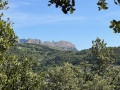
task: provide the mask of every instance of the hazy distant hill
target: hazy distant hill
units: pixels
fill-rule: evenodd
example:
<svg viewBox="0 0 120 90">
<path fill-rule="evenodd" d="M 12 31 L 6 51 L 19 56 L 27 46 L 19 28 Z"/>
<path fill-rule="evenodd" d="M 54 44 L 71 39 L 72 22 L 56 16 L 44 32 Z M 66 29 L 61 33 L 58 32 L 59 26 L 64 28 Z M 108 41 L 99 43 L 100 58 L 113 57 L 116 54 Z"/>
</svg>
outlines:
<svg viewBox="0 0 120 90">
<path fill-rule="evenodd" d="M 20 39 L 19 38 L 18 43 L 25 44 L 25 43 L 36 44 L 44 45 L 57 48 L 64 50 L 77 51 L 76 47 L 75 46 L 75 45 L 67 41 L 57 41 L 59 42 L 51 41 L 53 42 L 46 41 L 42 42 L 41 40 L 37 39 L 32 39 L 28 38 L 30 39 Z"/>
</svg>

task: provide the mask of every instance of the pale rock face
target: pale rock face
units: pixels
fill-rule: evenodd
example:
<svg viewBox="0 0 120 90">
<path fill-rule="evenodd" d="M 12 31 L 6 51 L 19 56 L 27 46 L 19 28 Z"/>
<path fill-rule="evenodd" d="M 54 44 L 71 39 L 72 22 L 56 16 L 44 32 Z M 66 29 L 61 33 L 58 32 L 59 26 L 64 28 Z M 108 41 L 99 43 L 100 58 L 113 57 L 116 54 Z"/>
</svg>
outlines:
<svg viewBox="0 0 120 90">
<path fill-rule="evenodd" d="M 77 51 L 75 50 L 77 50 L 74 44 L 71 43 L 67 41 L 60 41 L 56 42 L 54 41 L 50 42 L 48 41 L 44 41 L 42 44 L 42 41 L 38 39 L 31 39 L 29 38 L 28 40 L 24 39 L 20 39 L 19 38 L 18 43 L 26 43 L 37 44 L 44 45 L 52 47 L 59 48 L 63 50 Z"/>
<path fill-rule="evenodd" d="M 53 42 L 45 41 L 41 44 L 49 46 L 55 46 L 51 43 Z"/>
<path fill-rule="evenodd" d="M 51 46 L 62 49 L 66 50 L 70 50 L 75 51 L 77 50 L 74 44 L 71 43 L 67 41 L 61 41 L 57 42 L 53 41 L 52 42 L 46 41 L 42 43 L 44 44 L 43 45 Z"/>
<path fill-rule="evenodd" d="M 30 37 L 27 41 L 27 43 L 37 44 L 41 44 L 42 42 L 38 39 L 30 39 Z"/>
</svg>

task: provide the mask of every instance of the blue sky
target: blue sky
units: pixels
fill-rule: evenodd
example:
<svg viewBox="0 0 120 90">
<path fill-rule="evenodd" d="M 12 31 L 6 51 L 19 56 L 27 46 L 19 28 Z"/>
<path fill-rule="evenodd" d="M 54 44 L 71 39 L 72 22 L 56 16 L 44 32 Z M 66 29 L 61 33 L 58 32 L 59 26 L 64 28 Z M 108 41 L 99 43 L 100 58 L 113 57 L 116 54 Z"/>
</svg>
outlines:
<svg viewBox="0 0 120 90">
<path fill-rule="evenodd" d="M 75 5 L 76 11 L 72 14 L 65 15 L 60 8 L 56 9 L 54 5 L 53 5 L 50 7 L 47 6 L 48 2 L 48 0 L 7 0 L 9 1 L 9 5 L 7 6 L 11 7 L 6 11 L 3 13 L 5 13 L 5 17 L 10 17 L 12 22 L 14 22 L 15 23 L 13 28 L 16 34 L 19 38 L 23 38 L 27 39 L 28 38 L 39 39 L 43 41 L 53 41 L 51 40 L 58 41 L 63 40 L 71 42 L 76 45 L 77 49 L 80 50 L 87 49 L 91 47 L 92 45 L 92 40 L 94 40 L 98 37 L 102 39 L 104 39 L 108 46 L 120 46 L 120 34 L 114 34 L 112 29 L 109 29 L 110 21 L 110 20 L 117 19 L 115 20 L 120 20 L 120 6 L 118 6 L 114 5 L 113 0 L 107 0 L 109 8 L 108 10 L 104 10 L 98 11 L 97 5 L 96 4 L 98 0 L 89 0 L 91 1 L 85 0 L 76 0 L 76 7 Z"/>
</svg>

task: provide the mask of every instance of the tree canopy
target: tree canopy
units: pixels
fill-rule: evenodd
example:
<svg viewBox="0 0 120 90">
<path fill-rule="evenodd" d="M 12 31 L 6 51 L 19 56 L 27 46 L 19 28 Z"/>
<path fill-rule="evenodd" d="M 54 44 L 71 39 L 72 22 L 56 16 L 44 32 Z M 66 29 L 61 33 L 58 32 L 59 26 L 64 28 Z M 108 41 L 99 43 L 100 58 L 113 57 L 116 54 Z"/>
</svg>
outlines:
<svg viewBox="0 0 120 90">
<path fill-rule="evenodd" d="M 6 53 L 9 49 L 11 47 L 16 43 L 17 36 L 16 36 L 12 27 L 12 24 L 9 18 L 6 20 L 8 21 L 6 21 L 2 19 L 3 13 L 1 13 L 0 18 L 0 90 L 29 90 L 33 89 L 37 90 L 41 87 L 39 87 L 41 82 L 40 79 L 42 77 L 40 77 L 36 74 L 31 71 L 31 65 L 34 65 L 32 64 L 31 63 L 31 58 L 29 58 L 24 54 L 22 57 L 22 58 L 16 56 L 12 54 L 8 54 Z M 7 8 L 8 1 L 4 1 L 0 0 L 0 10 L 8 9 L 8 6 Z"/>
</svg>

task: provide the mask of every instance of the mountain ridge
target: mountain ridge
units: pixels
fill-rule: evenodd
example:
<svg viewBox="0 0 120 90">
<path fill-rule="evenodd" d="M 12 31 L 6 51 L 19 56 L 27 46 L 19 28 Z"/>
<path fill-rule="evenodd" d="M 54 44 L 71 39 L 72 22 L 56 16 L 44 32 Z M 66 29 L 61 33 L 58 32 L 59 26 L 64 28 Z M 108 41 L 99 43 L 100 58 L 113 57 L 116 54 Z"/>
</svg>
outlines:
<svg viewBox="0 0 120 90">
<path fill-rule="evenodd" d="M 27 39 L 20 39 L 16 40 L 19 42 L 17 43 L 24 44 L 28 43 L 31 44 L 38 44 L 47 46 L 52 47 L 58 48 L 62 50 L 68 50 L 73 51 L 77 51 L 76 46 L 70 42 L 62 40 L 57 42 L 55 41 L 49 42 L 51 41 L 45 41 L 43 42 L 39 39 L 33 39 L 29 38 Z"/>
</svg>

